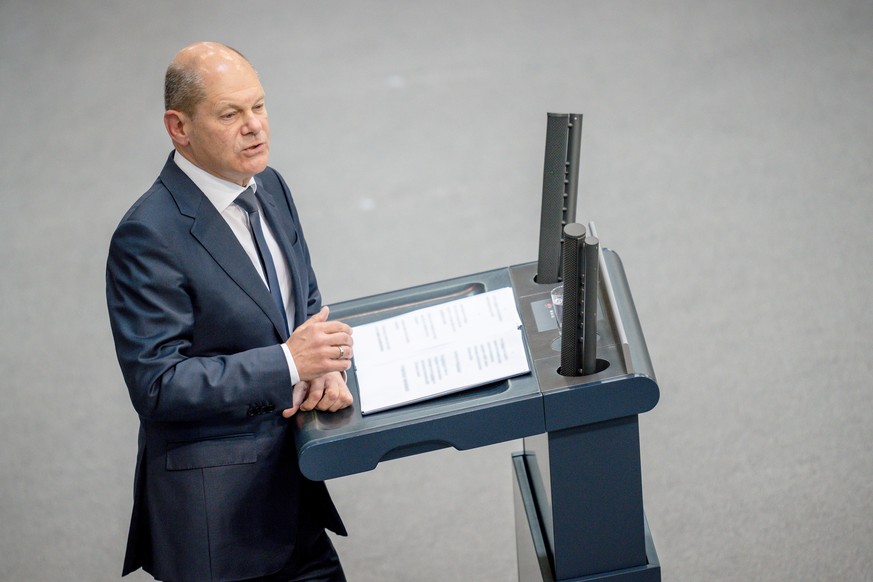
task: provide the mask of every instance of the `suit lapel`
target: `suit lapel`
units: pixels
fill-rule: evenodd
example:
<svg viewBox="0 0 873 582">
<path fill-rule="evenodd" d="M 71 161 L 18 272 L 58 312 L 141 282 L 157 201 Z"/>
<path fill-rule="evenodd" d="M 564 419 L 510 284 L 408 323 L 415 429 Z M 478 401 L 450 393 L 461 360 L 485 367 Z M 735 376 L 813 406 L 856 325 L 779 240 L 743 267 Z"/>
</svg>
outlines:
<svg viewBox="0 0 873 582">
<path fill-rule="evenodd" d="M 173 161 L 171 156 L 161 174 L 161 179 L 175 199 L 181 213 L 193 219 L 190 233 L 206 250 L 225 272 L 260 308 L 270 320 L 281 338 L 286 340 L 285 324 L 267 288 L 233 233 L 223 218 L 205 196 Z"/>
</svg>

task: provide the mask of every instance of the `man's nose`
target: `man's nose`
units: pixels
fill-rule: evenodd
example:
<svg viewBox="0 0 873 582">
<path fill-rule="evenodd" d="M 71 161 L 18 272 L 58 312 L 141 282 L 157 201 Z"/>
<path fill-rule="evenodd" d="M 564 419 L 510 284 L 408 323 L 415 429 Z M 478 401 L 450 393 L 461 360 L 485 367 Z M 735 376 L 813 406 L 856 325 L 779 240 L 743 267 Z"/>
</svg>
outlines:
<svg viewBox="0 0 873 582">
<path fill-rule="evenodd" d="M 244 133 L 248 133 L 257 134 L 263 129 L 263 125 L 259 117 L 252 112 L 249 112 L 247 116 L 246 121 L 244 127 Z"/>
</svg>

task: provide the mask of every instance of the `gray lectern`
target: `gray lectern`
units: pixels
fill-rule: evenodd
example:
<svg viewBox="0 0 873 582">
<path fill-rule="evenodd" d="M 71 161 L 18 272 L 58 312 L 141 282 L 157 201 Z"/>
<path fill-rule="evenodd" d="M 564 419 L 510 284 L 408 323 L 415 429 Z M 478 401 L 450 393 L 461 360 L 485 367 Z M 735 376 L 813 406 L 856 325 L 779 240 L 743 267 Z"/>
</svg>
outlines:
<svg viewBox="0 0 873 582">
<path fill-rule="evenodd" d="M 519 579 L 543 581 L 597 580 L 660 581 L 660 567 L 644 514 L 642 494 L 638 415 L 654 408 L 660 394 L 622 264 L 615 252 L 601 249 L 598 256 L 600 271 L 595 283 L 600 291 L 589 311 L 596 314 L 596 332 L 585 340 L 596 347 L 596 367 L 586 375 L 565 375 L 561 369 L 561 332 L 553 313 L 551 293 L 557 284 L 538 280 L 536 263 L 514 266 L 332 305 L 331 317 L 355 326 L 478 293 L 511 286 L 522 322 L 531 373 L 404 407 L 361 415 L 355 372 L 348 373 L 348 385 L 355 397 L 355 406 L 332 414 L 309 412 L 296 415 L 297 445 L 301 470 L 310 479 L 322 480 L 373 470 L 379 462 L 449 447 L 463 450 L 523 438 L 524 451 L 512 455 L 516 509 L 516 531 Z M 577 146 L 573 156 L 578 156 L 578 136 L 567 141 Z"/>
</svg>

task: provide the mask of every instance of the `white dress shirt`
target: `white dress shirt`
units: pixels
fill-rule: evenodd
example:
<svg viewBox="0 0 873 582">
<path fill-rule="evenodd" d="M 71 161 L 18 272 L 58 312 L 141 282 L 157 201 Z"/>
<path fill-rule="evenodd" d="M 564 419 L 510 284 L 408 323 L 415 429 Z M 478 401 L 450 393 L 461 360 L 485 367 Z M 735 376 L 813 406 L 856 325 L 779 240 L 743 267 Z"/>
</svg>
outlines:
<svg viewBox="0 0 873 582">
<path fill-rule="evenodd" d="M 258 253 L 249 224 L 248 214 L 233 202 L 249 185 L 256 191 L 257 185 L 252 177 L 246 187 L 218 178 L 195 165 L 176 151 L 173 158 L 177 165 L 207 197 L 230 227 L 267 287 L 267 279 L 261 265 Z M 293 289 L 291 275 L 283 253 L 266 220 L 261 221 L 268 247 L 272 256 L 278 279 L 281 293 L 286 309 L 289 327 L 293 327 L 294 315 Z M 292 386 L 300 381 L 299 374 L 287 344 L 280 344 L 287 360 Z"/>
</svg>

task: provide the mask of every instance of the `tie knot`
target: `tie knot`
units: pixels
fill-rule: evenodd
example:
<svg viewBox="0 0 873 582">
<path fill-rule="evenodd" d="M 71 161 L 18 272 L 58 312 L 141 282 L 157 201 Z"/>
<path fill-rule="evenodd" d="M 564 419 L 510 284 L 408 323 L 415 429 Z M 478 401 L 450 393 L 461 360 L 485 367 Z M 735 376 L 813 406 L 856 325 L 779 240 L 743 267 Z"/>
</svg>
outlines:
<svg viewBox="0 0 873 582">
<path fill-rule="evenodd" d="M 239 194 L 235 200 L 235 204 L 239 206 L 250 215 L 258 210 L 255 196 L 253 188 L 250 186 L 240 194 Z"/>
</svg>

